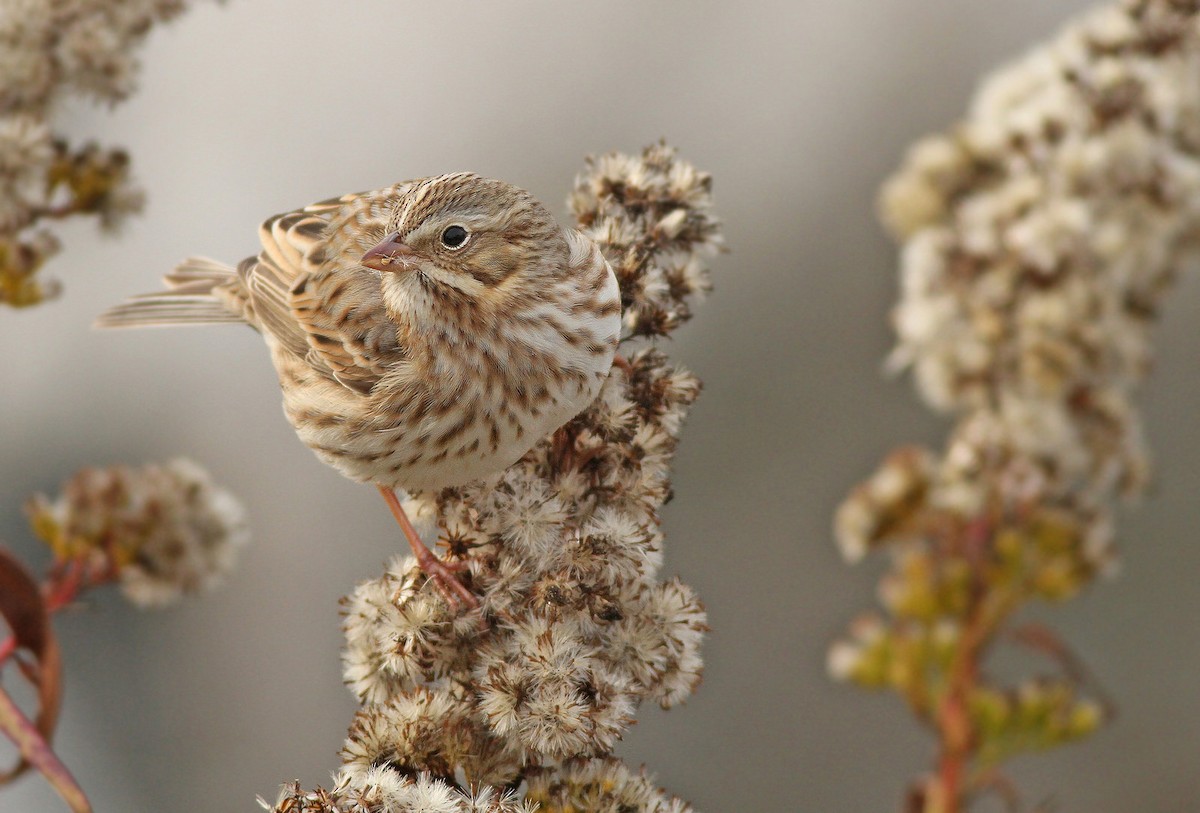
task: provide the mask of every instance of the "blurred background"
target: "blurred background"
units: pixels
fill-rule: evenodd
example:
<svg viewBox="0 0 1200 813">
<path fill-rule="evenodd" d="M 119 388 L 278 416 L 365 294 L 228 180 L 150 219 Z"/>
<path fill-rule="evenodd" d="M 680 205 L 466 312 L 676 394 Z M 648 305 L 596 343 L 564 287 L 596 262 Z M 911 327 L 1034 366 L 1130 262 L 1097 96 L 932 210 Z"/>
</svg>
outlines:
<svg viewBox="0 0 1200 813">
<path fill-rule="evenodd" d="M 704 813 L 740 810 L 845 812 L 897 810 L 908 779 L 931 765 L 932 743 L 897 700 L 829 682 L 824 667 L 827 644 L 870 604 L 882 561 L 847 568 L 831 543 L 830 520 L 838 501 L 896 444 L 941 441 L 947 425 L 920 406 L 908 383 L 885 381 L 879 364 L 892 343 L 886 316 L 896 293 L 894 251 L 874 219 L 874 192 L 913 139 L 957 119 L 982 74 L 1052 33 L 1087 2 L 945 0 L 593 3 L 234 0 L 223 6 L 203 2 L 149 38 L 139 92 L 118 110 L 74 109 L 62 130 L 128 148 L 149 204 L 118 239 L 100 238 L 90 222 L 63 228 L 65 249 L 47 272 L 66 284 L 61 301 L 1 316 L 0 539 L 40 565 L 46 559 L 28 532 L 20 506 L 29 492 L 50 492 L 77 467 L 192 456 L 249 504 L 255 538 L 223 590 L 162 612 L 137 612 L 111 594 L 58 621 L 69 671 L 59 750 L 101 811 L 251 810 L 283 780 L 326 783 L 356 704 L 340 682 L 338 599 L 404 544 L 378 496 L 319 463 L 284 422 L 268 353 L 250 329 L 222 328 L 99 334 L 88 328 L 95 313 L 130 294 L 156 288 L 159 275 L 192 252 L 235 261 L 257 250 L 256 225 L 266 216 L 325 196 L 465 168 L 522 184 L 558 210 L 586 153 L 637 149 L 664 136 L 713 178 L 731 252 L 715 261 L 715 293 L 666 349 L 707 383 L 684 436 L 666 519 L 667 569 L 697 588 L 711 614 L 704 684 L 686 705 L 668 713 L 645 707 L 619 751 Z M 1123 574 L 1081 598 L 1043 613 L 1084 656 L 1120 705 L 1118 721 L 1088 742 L 1015 763 L 1014 774 L 1028 801 L 1055 800 L 1062 811 L 1200 810 L 1200 546 L 1197 541 L 1200 280 L 1184 278 L 1158 332 L 1159 366 L 1142 399 L 1157 463 L 1155 492 L 1122 519 Z M 63 806 L 35 776 L 0 794 L 0 811 L 59 811 Z"/>
</svg>

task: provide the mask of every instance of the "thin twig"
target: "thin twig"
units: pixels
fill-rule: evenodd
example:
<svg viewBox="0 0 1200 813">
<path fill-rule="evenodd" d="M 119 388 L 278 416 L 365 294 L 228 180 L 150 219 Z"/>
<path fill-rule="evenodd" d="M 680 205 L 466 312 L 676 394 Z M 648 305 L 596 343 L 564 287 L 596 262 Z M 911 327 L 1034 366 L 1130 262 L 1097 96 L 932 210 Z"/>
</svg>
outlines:
<svg viewBox="0 0 1200 813">
<path fill-rule="evenodd" d="M 42 773 L 74 813 L 91 813 L 92 809 L 82 790 L 69 771 L 53 751 L 34 723 L 28 719 L 11 697 L 0 686 L 0 731 L 16 745 L 23 759 Z"/>
</svg>

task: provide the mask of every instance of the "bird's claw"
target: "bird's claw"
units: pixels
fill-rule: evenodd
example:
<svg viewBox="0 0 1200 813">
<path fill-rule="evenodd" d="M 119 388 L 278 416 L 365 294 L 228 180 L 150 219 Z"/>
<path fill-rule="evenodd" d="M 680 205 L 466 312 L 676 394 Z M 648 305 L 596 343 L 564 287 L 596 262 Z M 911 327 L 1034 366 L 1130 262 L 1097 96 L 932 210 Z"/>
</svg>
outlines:
<svg viewBox="0 0 1200 813">
<path fill-rule="evenodd" d="M 445 562 L 433 554 L 420 538 L 399 501 L 393 489 L 381 484 L 378 489 L 391 510 L 410 546 L 420 568 L 424 572 L 450 608 L 454 611 L 459 611 L 464 608 L 475 609 L 479 607 L 479 602 L 476 596 L 464 586 L 455 574 L 467 569 L 467 563 L 463 561 Z"/>
<path fill-rule="evenodd" d="M 421 568 L 450 608 L 456 611 L 464 609 L 477 609 L 479 605 L 478 599 L 460 580 L 456 574 L 467 569 L 466 562 L 446 562 L 431 555 L 426 561 L 420 563 Z"/>
</svg>

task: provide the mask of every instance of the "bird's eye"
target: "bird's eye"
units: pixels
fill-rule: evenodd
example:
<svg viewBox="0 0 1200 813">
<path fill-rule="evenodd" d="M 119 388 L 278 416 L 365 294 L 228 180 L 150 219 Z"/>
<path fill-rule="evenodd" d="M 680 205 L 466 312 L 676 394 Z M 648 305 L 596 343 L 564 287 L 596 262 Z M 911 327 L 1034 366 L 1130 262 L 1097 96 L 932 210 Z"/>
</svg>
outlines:
<svg viewBox="0 0 1200 813">
<path fill-rule="evenodd" d="M 441 236 L 441 241 L 446 248 L 455 249 L 461 248 L 467 241 L 469 234 L 465 227 L 459 225 L 451 225 L 444 230 Z"/>
</svg>

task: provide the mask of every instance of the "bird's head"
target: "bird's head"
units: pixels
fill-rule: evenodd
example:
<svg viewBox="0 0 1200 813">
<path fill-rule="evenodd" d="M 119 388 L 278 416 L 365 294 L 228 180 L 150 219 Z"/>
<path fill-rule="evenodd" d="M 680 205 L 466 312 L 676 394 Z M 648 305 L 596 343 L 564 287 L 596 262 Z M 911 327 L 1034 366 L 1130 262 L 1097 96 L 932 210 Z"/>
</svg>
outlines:
<svg viewBox="0 0 1200 813">
<path fill-rule="evenodd" d="M 397 198 L 385 237 L 363 255 L 361 265 L 382 272 L 385 292 L 418 286 L 432 293 L 482 304 L 500 304 L 523 288 L 547 281 L 550 276 L 565 273 L 570 253 L 562 231 L 547 210 L 527 192 L 502 181 L 483 178 L 471 173 L 455 173 L 418 181 Z"/>
</svg>

